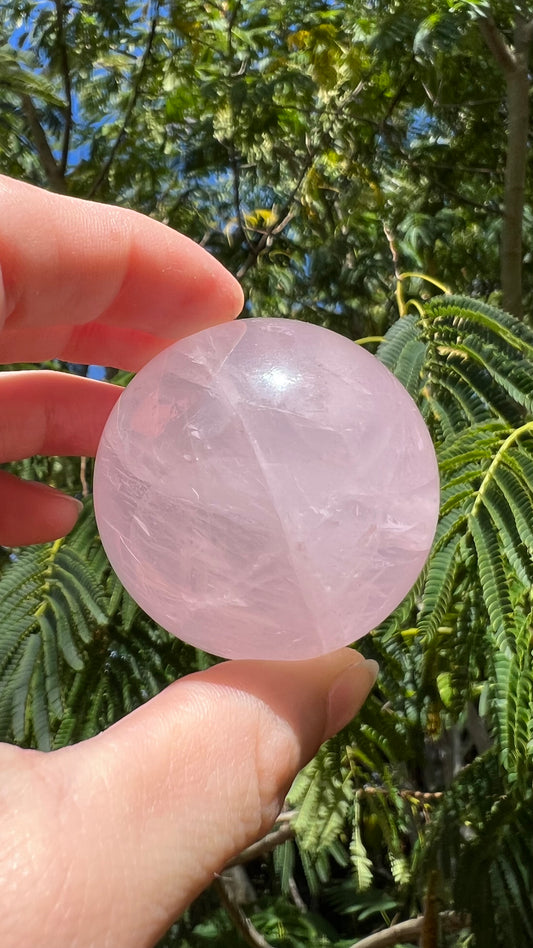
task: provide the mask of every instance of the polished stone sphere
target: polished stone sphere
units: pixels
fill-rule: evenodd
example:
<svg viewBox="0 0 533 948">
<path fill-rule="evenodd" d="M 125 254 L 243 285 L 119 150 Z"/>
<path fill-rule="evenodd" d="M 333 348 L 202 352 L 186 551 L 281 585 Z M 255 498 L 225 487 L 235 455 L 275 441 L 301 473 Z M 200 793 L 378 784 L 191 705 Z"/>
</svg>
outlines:
<svg viewBox="0 0 533 948">
<path fill-rule="evenodd" d="M 228 658 L 304 660 L 351 643 L 378 625 L 402 601 L 422 570 L 434 536 L 439 506 L 438 472 L 434 449 L 420 413 L 405 389 L 375 357 L 344 337 L 314 325 L 289 319 L 242 319 L 199 332 L 167 348 L 140 371 L 121 396 L 106 425 L 96 459 L 94 495 L 97 520 L 103 545 L 121 581 L 140 606 L 169 632 L 206 651 Z"/>
</svg>

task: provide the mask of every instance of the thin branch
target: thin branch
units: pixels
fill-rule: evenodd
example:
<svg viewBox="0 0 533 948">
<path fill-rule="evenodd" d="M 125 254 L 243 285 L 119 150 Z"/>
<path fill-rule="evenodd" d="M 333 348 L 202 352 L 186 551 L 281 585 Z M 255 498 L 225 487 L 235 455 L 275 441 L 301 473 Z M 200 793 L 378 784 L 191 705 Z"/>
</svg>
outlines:
<svg viewBox="0 0 533 948">
<path fill-rule="evenodd" d="M 142 81 L 150 58 L 156 33 L 159 16 L 159 1 L 152 19 L 146 47 L 142 56 L 139 68 L 132 85 L 130 97 L 119 132 L 108 156 L 88 193 L 87 198 L 93 198 L 108 176 L 118 151 L 126 135 L 128 126 L 140 93 Z"/>
<path fill-rule="evenodd" d="M 396 279 L 400 278 L 399 254 L 394 234 L 385 221 L 382 225 L 384 233 L 388 243 L 392 259 L 394 270 L 394 274 Z"/>
<path fill-rule="evenodd" d="M 39 118 L 38 113 L 32 100 L 29 95 L 25 94 L 21 96 L 21 104 L 29 126 L 33 141 L 35 146 L 42 166 L 48 180 L 49 185 L 55 191 L 63 194 L 66 190 L 64 176 L 57 164 L 51 149 L 45 132 Z"/>
<path fill-rule="evenodd" d="M 88 497 L 90 493 L 90 489 L 88 481 L 87 472 L 87 467 L 88 459 L 86 456 L 82 456 L 80 460 L 80 480 L 82 488 L 82 496 L 84 499 Z"/>
<path fill-rule="evenodd" d="M 59 167 L 62 175 L 66 173 L 72 128 L 73 120 L 73 108 L 71 79 L 67 45 L 65 34 L 63 0 L 55 0 L 56 14 L 56 25 L 60 62 L 64 91 L 67 105 L 66 110 L 60 163 Z"/>
<path fill-rule="evenodd" d="M 257 930 L 253 925 L 251 921 L 233 897 L 230 887 L 224 881 L 223 874 L 213 883 L 222 904 L 238 932 L 246 943 L 253 948 L 271 948 L 271 946 Z"/>
<path fill-rule="evenodd" d="M 278 816 L 276 820 L 276 824 L 286 823 L 295 820 L 298 815 L 299 811 L 294 809 L 284 809 Z"/>
<path fill-rule="evenodd" d="M 424 916 L 418 916 L 420 917 L 395 924 L 382 931 L 376 932 L 362 939 L 350 947 L 352 948 L 389 948 L 400 943 L 407 943 L 419 940 L 422 931 Z"/>
<path fill-rule="evenodd" d="M 466 99 L 460 102 L 444 102 L 436 98 L 432 101 L 440 110 L 456 110 L 481 106 L 494 105 L 498 105 L 501 101 L 501 96 L 495 96 L 479 99 Z M 427 92 L 425 84 L 423 84 L 425 91 Z"/>
<path fill-rule="evenodd" d="M 240 192 L 240 170 L 239 161 L 237 157 L 234 140 L 232 139 L 230 146 L 230 163 L 232 171 L 233 183 L 233 196 L 235 213 L 240 232 L 250 253 L 253 254 L 254 250 L 253 244 L 249 237 L 242 210 Z"/>
<path fill-rule="evenodd" d="M 426 82 L 421 78 L 421 84 L 427 97 L 433 106 L 438 105 L 438 101 L 436 96 L 432 92 Z"/>
<path fill-rule="evenodd" d="M 319 144 L 314 147 L 314 151 L 309 148 L 307 157 L 296 182 L 282 209 L 277 221 L 264 232 L 259 240 L 253 245 L 247 258 L 237 272 L 236 277 L 240 281 L 245 275 L 257 262 L 264 250 L 270 248 L 274 238 L 283 232 L 295 215 L 293 206 L 299 191 L 309 173 L 313 167 L 321 149 Z M 360 80 L 356 87 L 343 99 L 333 111 L 329 127 L 321 130 L 320 141 L 322 142 L 332 129 L 335 117 L 339 116 L 344 108 L 359 95 L 366 84 L 365 80 Z"/>
<path fill-rule="evenodd" d="M 294 904 L 302 914 L 308 914 L 309 909 L 302 897 L 300 893 L 295 880 L 293 876 L 291 875 L 288 881 L 288 890 Z"/>
<path fill-rule="evenodd" d="M 256 842 L 245 849 L 227 864 L 226 868 L 247 863 L 263 856 L 267 854 L 294 836 L 294 831 L 289 823 L 283 823 L 282 825 Z"/>
<path fill-rule="evenodd" d="M 270 247 L 273 237 L 279 235 L 294 217 L 293 204 L 296 198 L 298 192 L 315 161 L 315 156 L 311 155 L 306 161 L 297 181 L 293 188 L 277 221 L 266 230 L 258 241 L 253 245 L 247 258 L 237 272 L 236 277 L 238 280 L 242 279 L 249 269 L 256 264 L 259 257 L 266 248 Z"/>
<path fill-rule="evenodd" d="M 372 934 L 354 943 L 350 948 L 391 948 L 395 945 L 419 941 L 423 931 L 424 915 L 419 917 L 395 924 L 384 930 Z M 469 924 L 468 919 L 453 912 L 445 912 L 439 914 L 439 921 L 443 929 L 449 932 L 458 931 Z"/>
<path fill-rule="evenodd" d="M 385 114 L 381 120 L 381 125 L 383 128 L 391 118 L 394 111 L 401 101 L 404 93 L 408 87 L 412 79 L 412 72 L 409 70 L 405 79 L 401 82 L 397 91 L 390 103 Z M 411 56 L 411 65 L 415 64 L 415 57 Z"/>
<path fill-rule="evenodd" d="M 399 253 L 396 242 L 395 235 L 389 227 L 386 222 L 382 222 L 383 229 L 389 248 L 393 264 L 395 281 L 395 295 L 399 316 L 402 317 L 406 314 L 406 304 L 404 299 L 402 281 L 401 281 Z"/>
<path fill-rule="evenodd" d="M 416 801 L 422 803 L 427 803 L 440 800 L 444 795 L 444 791 L 435 791 L 429 792 L 405 788 L 397 791 L 397 795 L 401 798 L 410 801 Z M 356 790 L 356 795 L 360 797 L 377 795 L 382 796 L 390 796 L 391 792 L 387 787 L 380 787 L 366 786 Z"/>
<path fill-rule="evenodd" d="M 458 163 L 454 164 L 446 164 L 438 163 L 440 164 L 435 164 L 431 170 L 440 171 L 460 171 L 469 174 L 474 173 L 494 176 L 494 167 L 490 167 L 462 165 Z M 413 162 L 414 167 L 422 167 L 421 163 Z"/>
<path fill-rule="evenodd" d="M 212 227 L 207 229 L 204 233 L 202 237 L 198 242 L 200 247 L 204 248 L 208 245 L 209 241 L 213 235 L 217 231 Z"/>
</svg>

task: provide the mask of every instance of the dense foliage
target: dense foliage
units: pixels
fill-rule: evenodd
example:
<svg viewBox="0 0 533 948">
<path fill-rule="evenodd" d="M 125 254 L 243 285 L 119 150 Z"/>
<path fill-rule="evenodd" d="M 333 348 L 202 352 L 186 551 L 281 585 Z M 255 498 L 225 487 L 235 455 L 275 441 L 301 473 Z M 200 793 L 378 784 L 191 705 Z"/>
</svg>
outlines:
<svg viewBox="0 0 533 948">
<path fill-rule="evenodd" d="M 281 313 L 321 321 L 354 336 L 384 328 L 395 316 L 390 283 L 393 269 L 421 269 L 449 283 L 457 292 L 485 296 L 500 292 L 499 240 L 511 210 L 506 199 L 504 173 L 511 143 L 524 159 L 526 149 L 508 141 L 508 88 L 528 51 L 527 3 L 457 0 L 359 3 L 289 0 L 266 7 L 258 0 L 162 3 L 1 0 L 0 35 L 4 44 L 0 58 L 0 165 L 3 171 L 67 193 L 130 205 L 185 231 L 220 256 L 243 280 L 252 310 L 258 314 Z M 531 244 L 531 180 L 526 183 L 524 225 L 527 246 Z M 514 124 L 528 131 L 527 94 Z M 531 300 L 531 272 L 525 270 L 524 298 Z"/>
<path fill-rule="evenodd" d="M 244 282 L 248 313 L 314 320 L 371 346 L 419 402 L 437 448 L 442 476 L 442 509 L 437 537 L 425 574 L 395 614 L 363 644 L 381 663 L 380 685 L 357 721 L 322 750 L 292 787 L 283 821 L 168 933 L 165 946 L 234 945 L 261 936 L 272 946 L 347 946 L 394 922 L 398 943 L 422 939 L 423 945 L 529 946 L 533 940 L 530 900 L 533 883 L 532 553 L 533 549 L 533 331 L 501 309 L 501 259 L 516 262 L 516 233 L 526 247 L 518 256 L 520 303 L 505 297 L 516 316 L 530 313 L 533 289 L 528 261 L 532 235 L 532 184 L 525 174 L 521 209 L 508 187 L 510 165 L 518 168 L 524 119 L 523 72 L 533 34 L 526 3 L 500 2 L 285 2 L 266 7 L 255 0 L 179 3 L 0 2 L 0 171 L 67 193 L 132 206 L 188 233 L 222 259 Z M 91 461 L 39 458 L 12 467 L 86 497 L 86 512 L 72 536 L 51 545 L 2 553 L 0 560 L 0 737 L 46 750 L 94 734 L 179 676 L 213 660 L 156 629 L 122 589 L 106 560 L 96 532 L 90 499 Z M 402 274 L 421 270 L 437 283 Z"/>
</svg>

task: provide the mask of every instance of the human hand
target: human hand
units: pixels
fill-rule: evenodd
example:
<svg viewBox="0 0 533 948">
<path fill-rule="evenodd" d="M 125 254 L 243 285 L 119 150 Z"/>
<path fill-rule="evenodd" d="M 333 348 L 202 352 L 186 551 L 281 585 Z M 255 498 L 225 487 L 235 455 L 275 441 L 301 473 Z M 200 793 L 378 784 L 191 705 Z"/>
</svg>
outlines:
<svg viewBox="0 0 533 948">
<path fill-rule="evenodd" d="M 5 948 L 149 948 L 232 857 L 267 831 L 277 816 L 294 775 L 325 740 L 347 723 L 363 703 L 375 678 L 375 663 L 364 663 L 357 653 L 345 648 L 321 659 L 295 663 L 234 661 L 182 679 L 96 738 L 50 754 L 0 744 L 0 944 Z M 0 262 L 4 293 L 0 285 L 0 363 L 59 359 L 137 369 L 173 339 L 237 315 L 243 300 L 234 279 L 199 247 L 162 225 L 134 213 L 48 194 L 0 177 Z M 0 373 L 0 463 L 36 454 L 94 454 L 103 425 L 120 391 L 114 386 L 60 373 Z M 0 544 L 19 545 L 55 538 L 70 530 L 77 517 L 77 502 L 41 485 L 26 484 L 0 471 Z"/>
</svg>

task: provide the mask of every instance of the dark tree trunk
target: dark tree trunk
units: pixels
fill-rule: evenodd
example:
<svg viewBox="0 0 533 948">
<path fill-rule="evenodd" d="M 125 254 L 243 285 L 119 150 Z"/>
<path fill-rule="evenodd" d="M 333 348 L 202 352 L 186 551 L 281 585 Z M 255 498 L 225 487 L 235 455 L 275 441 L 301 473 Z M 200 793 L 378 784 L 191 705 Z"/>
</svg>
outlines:
<svg viewBox="0 0 533 948">
<path fill-rule="evenodd" d="M 481 30 L 487 44 L 506 79 L 508 122 L 500 267 L 503 302 L 503 308 L 518 318 L 523 318 L 522 271 L 523 252 L 522 236 L 527 164 L 527 150 L 529 126 L 529 86 L 528 64 L 533 34 L 533 21 L 527 21 L 518 14 L 515 22 L 513 49 L 509 47 L 490 16 L 480 20 Z"/>
</svg>

